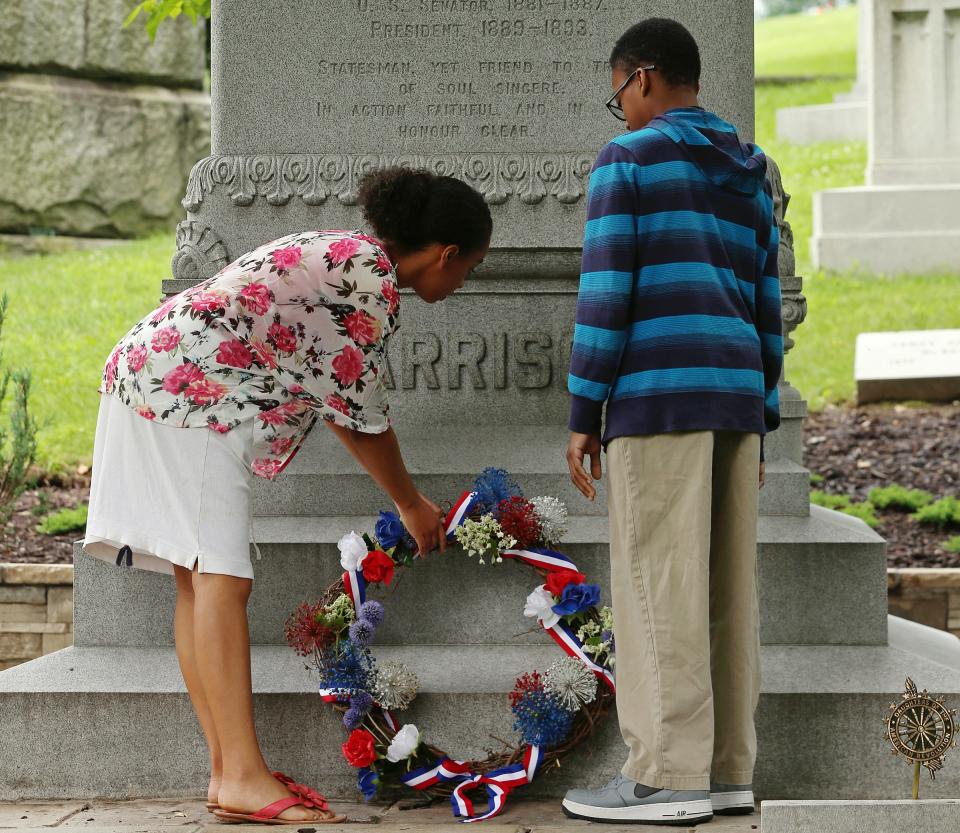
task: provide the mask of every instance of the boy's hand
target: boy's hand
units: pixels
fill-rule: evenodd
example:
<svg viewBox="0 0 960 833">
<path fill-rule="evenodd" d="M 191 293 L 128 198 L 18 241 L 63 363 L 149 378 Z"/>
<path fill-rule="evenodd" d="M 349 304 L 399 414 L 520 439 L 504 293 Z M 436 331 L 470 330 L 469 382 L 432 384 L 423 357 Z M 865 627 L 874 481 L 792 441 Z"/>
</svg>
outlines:
<svg viewBox="0 0 960 833">
<path fill-rule="evenodd" d="M 601 446 L 601 438 L 599 434 L 584 434 L 571 432 L 566 457 L 572 481 L 577 488 L 588 500 L 593 501 L 597 495 L 593 482 L 601 479 L 601 464 L 600 460 Z M 585 470 L 583 463 L 586 455 L 590 455 L 590 474 Z"/>
<path fill-rule="evenodd" d="M 759 488 L 763 488 L 765 481 L 765 463 L 760 461 L 759 468 Z"/>
</svg>

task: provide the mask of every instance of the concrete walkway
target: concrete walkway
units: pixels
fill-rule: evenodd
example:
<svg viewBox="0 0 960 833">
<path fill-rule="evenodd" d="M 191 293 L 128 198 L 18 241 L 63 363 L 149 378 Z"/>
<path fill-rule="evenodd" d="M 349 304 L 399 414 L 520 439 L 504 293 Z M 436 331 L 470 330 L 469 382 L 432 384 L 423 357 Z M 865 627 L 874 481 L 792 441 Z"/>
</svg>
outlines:
<svg viewBox="0 0 960 833">
<path fill-rule="evenodd" d="M 225 825 L 206 811 L 203 800 L 195 798 L 121 801 L 0 802 L 0 831 L 15 830 L 25 833 L 40 833 L 52 828 L 93 833 L 196 833 L 226 830 L 238 833 L 275 828 L 306 833 L 359 833 L 366 830 L 381 833 L 462 833 L 466 828 L 455 820 L 446 802 L 408 809 L 408 801 L 390 805 L 371 805 L 335 802 L 333 808 L 348 815 L 348 822 L 338 825 L 277 826 L 258 824 Z M 566 819 L 556 801 L 525 801 L 515 798 L 502 815 L 478 826 L 477 833 L 563 833 L 591 830 L 601 833 L 636 833 L 640 830 L 671 829 L 644 825 L 598 825 Z M 760 815 L 756 813 L 743 816 L 717 816 L 709 823 L 676 829 L 714 833 L 751 833 L 760 829 Z"/>
</svg>

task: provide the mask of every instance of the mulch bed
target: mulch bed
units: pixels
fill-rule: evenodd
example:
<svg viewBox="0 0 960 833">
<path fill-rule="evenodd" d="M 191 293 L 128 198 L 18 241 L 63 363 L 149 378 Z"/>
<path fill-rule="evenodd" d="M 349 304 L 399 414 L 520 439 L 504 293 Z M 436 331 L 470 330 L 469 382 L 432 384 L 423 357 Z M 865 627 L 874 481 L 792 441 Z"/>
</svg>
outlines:
<svg viewBox="0 0 960 833">
<path fill-rule="evenodd" d="M 939 498 L 949 495 L 960 497 L 960 404 L 917 407 L 880 405 L 851 408 L 831 408 L 809 416 L 805 426 L 805 464 L 810 471 L 825 478 L 815 487 L 831 494 L 844 494 L 857 501 L 865 500 L 871 488 L 896 484 L 909 488 L 924 489 Z M 960 526 L 939 528 L 913 521 L 908 513 L 887 510 L 876 512 L 882 523 L 876 531 L 888 541 L 888 567 L 960 567 L 960 554 L 947 553 L 940 545 L 949 538 L 960 534 Z"/>
<path fill-rule="evenodd" d="M 960 497 L 960 405 L 914 407 L 877 405 L 854 408 L 830 407 L 807 418 L 805 434 L 805 465 L 824 480 L 815 487 L 832 494 L 845 494 L 857 501 L 865 500 L 871 488 L 896 483 L 905 487 L 926 489 L 938 498 L 951 494 Z M 89 492 L 89 480 L 83 476 L 70 483 L 54 482 L 26 492 L 19 499 L 13 519 L 0 534 L 0 562 L 72 563 L 72 542 L 82 537 L 82 531 L 51 537 L 35 531 L 39 518 L 31 510 L 40 504 L 42 491 L 52 511 L 86 502 Z M 877 513 L 883 523 L 876 531 L 888 541 L 888 567 L 960 567 L 960 554 L 949 554 L 939 546 L 951 536 L 960 535 L 960 527 L 940 529 L 915 523 L 906 513 L 889 510 Z"/>
</svg>

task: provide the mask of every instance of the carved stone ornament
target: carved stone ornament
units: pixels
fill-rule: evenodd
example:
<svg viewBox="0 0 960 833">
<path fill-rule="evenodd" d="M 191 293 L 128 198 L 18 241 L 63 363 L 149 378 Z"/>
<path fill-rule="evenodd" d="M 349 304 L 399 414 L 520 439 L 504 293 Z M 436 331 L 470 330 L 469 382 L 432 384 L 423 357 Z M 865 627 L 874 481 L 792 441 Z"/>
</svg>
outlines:
<svg viewBox="0 0 960 833">
<path fill-rule="evenodd" d="M 795 275 L 795 260 L 792 229 L 785 216 L 790 199 L 790 195 L 784 191 L 779 167 L 771 157 L 767 156 L 767 176 L 771 184 L 774 204 L 774 213 L 778 223 L 780 238 L 778 257 L 782 302 L 782 330 L 784 338 L 784 352 L 788 353 L 795 343 L 790 335 L 805 319 L 807 312 L 807 301 L 802 292 L 802 279 Z"/>
<path fill-rule="evenodd" d="M 176 229 L 176 242 L 177 248 L 171 263 L 172 274 L 175 279 L 188 280 L 196 282 L 213 276 L 229 262 L 227 250 L 221 239 L 208 227 L 198 222 L 186 220 L 180 222 Z"/>
<path fill-rule="evenodd" d="M 438 174 L 454 176 L 476 188 L 491 205 L 500 205 L 514 197 L 529 205 L 538 204 L 551 195 L 564 204 L 577 203 L 585 194 L 595 155 L 584 153 L 477 153 L 473 154 L 404 155 L 299 154 L 210 156 L 199 161 L 192 169 L 182 204 L 187 211 L 196 212 L 204 199 L 218 187 L 226 188 L 231 202 L 237 206 L 249 206 L 260 196 L 270 205 L 287 205 L 295 196 L 310 206 L 321 205 L 332 197 L 345 205 L 356 205 L 359 182 L 367 172 L 396 165 L 411 168 L 426 168 Z"/>
</svg>

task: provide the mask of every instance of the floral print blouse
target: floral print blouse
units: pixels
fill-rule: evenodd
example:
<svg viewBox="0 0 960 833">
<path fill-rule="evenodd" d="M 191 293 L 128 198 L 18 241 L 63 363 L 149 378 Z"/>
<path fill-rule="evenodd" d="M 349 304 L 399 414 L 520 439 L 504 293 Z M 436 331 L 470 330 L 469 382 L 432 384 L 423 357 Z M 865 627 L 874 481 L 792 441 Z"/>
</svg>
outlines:
<svg viewBox="0 0 960 833">
<path fill-rule="evenodd" d="M 224 434 L 250 418 L 255 421 L 253 473 L 267 479 L 275 479 L 296 453 L 318 417 L 362 432 L 379 433 L 391 426 L 384 382 L 387 340 L 398 327 L 399 295 L 394 267 L 378 240 L 355 231 L 306 231 L 287 235 L 246 253 L 212 277 L 172 297 L 142 319 L 117 344 L 107 360 L 98 392 L 114 395 L 146 419 L 184 427 L 204 427 Z"/>
</svg>

